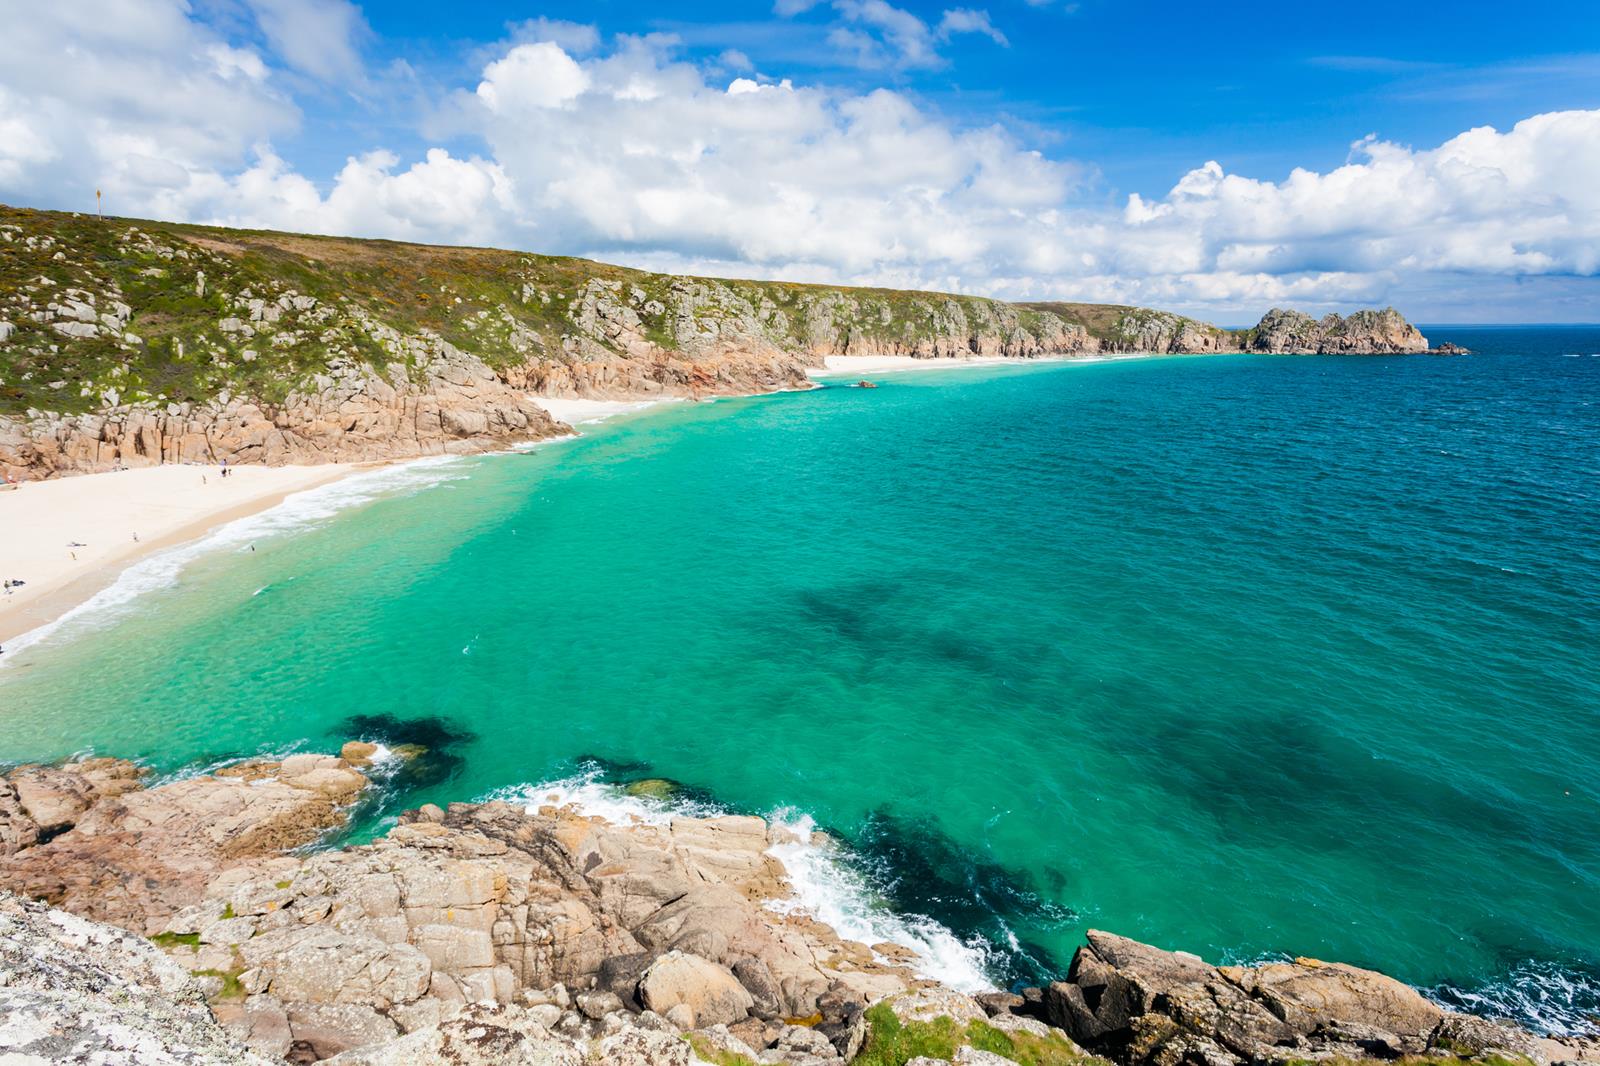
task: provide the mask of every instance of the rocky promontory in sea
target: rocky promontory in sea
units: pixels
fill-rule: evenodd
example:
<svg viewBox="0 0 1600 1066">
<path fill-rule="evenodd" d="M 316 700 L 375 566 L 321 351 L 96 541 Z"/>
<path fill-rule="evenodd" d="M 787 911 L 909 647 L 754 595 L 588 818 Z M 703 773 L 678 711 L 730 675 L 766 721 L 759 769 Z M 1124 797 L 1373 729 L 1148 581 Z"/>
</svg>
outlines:
<svg viewBox="0 0 1600 1066">
<path fill-rule="evenodd" d="M 1427 341 L 1393 309 L 1322 318 L 1274 309 L 1254 329 L 1231 331 L 1164 311 L 1106 304 L 1018 303 L 939 293 L 725 280 L 647 273 L 584 260 L 487 249 L 427 246 L 87 216 L 0 206 L 0 474 L 34 478 L 164 462 L 299 463 L 394 459 L 495 449 L 570 432 L 535 403 L 535 396 L 612 399 L 759 393 L 808 385 L 806 372 L 831 355 L 1037 358 L 1119 353 L 1262 352 L 1405 353 L 1427 351 Z"/>
<path fill-rule="evenodd" d="M 1383 1061 L 1494 1066 L 1600 1058 L 1596 1044 L 1540 1038 L 1514 1026 L 1444 1011 L 1406 985 L 1365 969 L 1307 960 L 1228 968 L 1094 931 L 1060 980 L 1041 988 L 965 993 L 926 978 L 916 953 L 896 943 L 857 944 L 798 908 L 775 846 L 799 843 L 788 829 L 751 816 L 676 817 L 616 824 L 550 801 L 463 803 L 408 811 L 386 835 L 360 847 L 315 848 L 369 798 L 375 745 L 352 742 L 341 753 L 246 761 L 148 788 L 138 765 L 110 758 L 18 768 L 0 780 L 0 1059 L 6 1062 L 450 1064 L 835 1064 L 1215 1066 Z"/>
</svg>

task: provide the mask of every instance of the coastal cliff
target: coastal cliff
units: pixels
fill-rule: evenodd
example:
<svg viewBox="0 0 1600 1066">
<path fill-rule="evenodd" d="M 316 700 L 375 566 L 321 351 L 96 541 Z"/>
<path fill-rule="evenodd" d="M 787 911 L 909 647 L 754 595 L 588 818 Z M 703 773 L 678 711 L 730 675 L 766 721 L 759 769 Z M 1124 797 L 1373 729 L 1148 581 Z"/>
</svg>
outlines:
<svg viewBox="0 0 1600 1066">
<path fill-rule="evenodd" d="M 1393 310 L 1321 319 L 1274 309 L 1252 330 L 1231 331 L 1162 311 L 1119 306 L 1057 303 L 1014 304 L 968 296 L 661 275 L 583 260 L 486 249 L 437 247 L 92 217 L 0 207 L 0 473 L 34 478 L 165 462 L 297 463 L 398 458 L 489 450 L 569 432 L 536 403 L 536 396 L 618 399 L 756 393 L 807 386 L 806 372 L 830 356 L 1009 357 L 1232 351 L 1395 353 L 1427 350 L 1426 340 Z"/>
<path fill-rule="evenodd" d="M 915 952 L 897 943 L 854 943 L 798 906 L 780 853 L 795 846 L 830 847 L 754 816 L 674 817 L 611 823 L 546 798 L 534 804 L 464 803 L 407 811 L 382 838 L 343 850 L 305 850 L 361 809 L 390 756 L 371 743 L 350 742 L 339 756 L 310 754 L 243 762 L 149 788 L 138 765 L 110 758 L 18 768 L 0 780 L 0 1010 L 22 1021 L 0 1026 L 0 1052 L 32 1061 L 246 1062 L 638 1064 L 932 1066 L 943 1061 L 988 1066 L 1224 1066 L 1403 1061 L 1441 1066 L 1600 1061 L 1594 1042 L 1544 1039 L 1510 1025 L 1444 1011 L 1404 984 L 1368 970 L 1305 959 L 1226 968 L 1094 930 L 1059 982 L 1015 992 L 956 990 L 927 977 Z"/>
</svg>

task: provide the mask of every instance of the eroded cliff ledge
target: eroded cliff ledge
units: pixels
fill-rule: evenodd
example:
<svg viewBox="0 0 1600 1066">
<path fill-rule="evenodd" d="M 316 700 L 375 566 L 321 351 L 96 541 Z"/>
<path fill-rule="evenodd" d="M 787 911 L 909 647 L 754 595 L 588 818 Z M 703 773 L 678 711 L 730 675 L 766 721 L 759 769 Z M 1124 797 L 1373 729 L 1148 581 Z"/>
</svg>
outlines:
<svg viewBox="0 0 1600 1066">
<path fill-rule="evenodd" d="M 1368 970 L 1308 960 L 1229 968 L 1093 931 L 1062 980 L 1043 988 L 965 994 L 919 975 L 919 959 L 901 945 L 854 943 L 793 905 L 788 873 L 772 848 L 797 842 L 788 830 L 753 817 L 677 818 L 618 825 L 548 802 L 533 809 L 502 802 L 419 808 L 372 844 L 307 853 L 302 846 L 339 826 L 368 793 L 374 745 L 352 742 L 341 753 L 243 762 L 200 776 L 147 788 L 141 768 L 115 758 L 20 768 L 0 779 L 0 1058 L 45 1062 L 240 1063 L 332 1061 L 347 1066 L 494 1063 L 770 1066 L 934 1066 L 945 1061 L 983 1066 L 1299 1066 L 1304 1063 L 1511 1066 L 1600 1059 L 1595 1042 L 1546 1040 L 1510 1025 L 1444 1011 L 1402 983 Z"/>
<path fill-rule="evenodd" d="M 1426 340 L 1393 309 L 1321 319 L 1275 309 L 1252 330 L 1229 331 L 1174 314 L 1140 308 L 1064 303 L 1017 304 L 960 295 L 695 278 L 647 273 L 584 260 L 483 249 L 436 247 L 91 217 L 0 207 L 0 473 L 38 477 L 161 462 L 306 462 L 400 458 L 491 449 L 566 432 L 532 398 L 537 395 L 617 398 L 755 393 L 805 386 L 807 370 L 831 355 L 1034 358 L 1116 352 L 1408 352 L 1426 350 Z"/>
</svg>

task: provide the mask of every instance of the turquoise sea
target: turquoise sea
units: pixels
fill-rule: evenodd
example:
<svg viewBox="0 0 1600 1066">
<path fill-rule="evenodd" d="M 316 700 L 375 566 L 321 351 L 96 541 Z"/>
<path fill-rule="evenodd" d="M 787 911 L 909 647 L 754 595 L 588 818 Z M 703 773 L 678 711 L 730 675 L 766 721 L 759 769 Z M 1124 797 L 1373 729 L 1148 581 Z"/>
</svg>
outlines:
<svg viewBox="0 0 1600 1066">
<path fill-rule="evenodd" d="M 359 476 L 136 568 L 96 604 L 36 641 L 9 643 L 0 668 L 0 760 L 52 759 L 83 750 L 142 757 L 164 773 L 189 772 L 230 755 L 335 746 L 354 735 L 431 745 L 361 816 L 358 837 L 406 805 L 507 793 L 552 780 L 593 795 L 608 782 L 667 776 L 696 803 L 813 819 L 847 844 L 844 864 L 807 875 L 841 921 L 898 913 L 904 927 L 1003 984 L 1061 971 L 1089 926 L 1224 960 L 1302 953 L 1380 968 L 1458 1004 L 1571 1030 L 1600 1012 L 1600 329 L 1428 329 L 1479 352 L 1469 358 L 1190 357 L 879 375 L 878 390 L 844 388 L 653 408 L 526 453 L 426 462 Z"/>
</svg>

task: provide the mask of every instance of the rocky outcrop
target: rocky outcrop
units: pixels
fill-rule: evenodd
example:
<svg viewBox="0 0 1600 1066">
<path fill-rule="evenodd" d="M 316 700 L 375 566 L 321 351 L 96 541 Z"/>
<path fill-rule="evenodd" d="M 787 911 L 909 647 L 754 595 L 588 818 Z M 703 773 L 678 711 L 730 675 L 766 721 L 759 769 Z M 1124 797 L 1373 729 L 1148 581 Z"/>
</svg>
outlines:
<svg viewBox="0 0 1600 1066">
<path fill-rule="evenodd" d="M 1083 1045 L 1126 1066 L 1212 1066 L 1399 1058 L 1410 1055 L 1525 1058 L 1538 1061 L 1567 1059 L 1569 1050 L 1546 1043 L 1520 1029 L 1442 1010 L 1411 987 L 1373 971 L 1306 958 L 1251 967 L 1216 967 L 1191 954 L 1166 951 L 1104 932 L 1089 931 L 1088 944 L 1077 952 L 1066 978 L 1023 1000 L 1048 1022 L 1061 1028 Z"/>
<path fill-rule="evenodd" d="M 1345 318 L 1331 313 L 1318 320 L 1301 312 L 1276 309 L 1269 311 L 1255 328 L 1246 333 L 1246 350 L 1282 354 L 1395 354 L 1424 352 L 1428 350 L 1427 339 L 1392 307 L 1380 311 L 1370 310 L 1357 311 Z"/>
<path fill-rule="evenodd" d="M 664 825 L 615 826 L 560 808 L 529 811 L 505 803 L 461 804 L 409 813 L 390 833 L 368 845 L 301 856 L 284 854 L 337 823 L 366 780 L 345 758 L 297 754 L 279 762 L 255 761 L 143 790 L 129 764 L 99 760 L 53 768 L 23 767 L 7 778 L 6 838 L 22 842 L 0 865 L 0 885 L 152 936 L 209 991 L 221 1022 L 264 1056 L 325 1058 L 399 1039 L 440 1049 L 455 1040 L 454 1020 L 472 1004 L 497 1004 L 506 1025 L 531 1040 L 549 1031 L 576 1048 L 611 1039 L 643 1018 L 682 1047 L 677 1032 L 735 1025 L 761 1051 L 784 1039 L 789 1019 L 812 1018 L 848 1043 L 868 1003 L 919 984 L 898 948 L 887 954 L 841 939 L 826 925 L 765 906 L 788 895 L 785 871 L 768 850 L 788 834 L 756 817 L 676 818 Z M 636 1045 L 654 1038 L 636 1034 L 616 1044 L 615 1054 L 645 1054 Z M 36 814 L 66 827 L 44 840 Z M 48 797 L 34 783 L 47 776 L 54 782 Z"/>
<path fill-rule="evenodd" d="M 1239 350 L 1239 344 L 1234 334 L 1211 325 L 1167 312 L 1138 309 L 1119 315 L 1102 344 L 1102 350 L 1123 353 L 1176 354 L 1203 354 Z"/>
<path fill-rule="evenodd" d="M 625 398 L 759 393 L 807 386 L 806 370 L 830 356 L 989 357 L 1030 358 L 1094 353 L 1395 352 L 1423 350 L 1426 342 L 1392 310 L 1315 319 L 1273 310 L 1255 330 L 1236 333 L 1172 313 L 1139 308 L 1053 303 L 1020 305 L 972 296 L 681 277 L 522 254 L 102 220 L 0 207 L 0 341 L 0 474 L 35 478 L 165 462 L 296 463 L 394 459 L 489 450 L 566 431 L 537 405 L 535 396 Z"/>
<path fill-rule="evenodd" d="M 0 419 L 0 471 L 37 476 L 166 463 L 309 463 L 395 459 L 478 452 L 568 432 L 524 391 L 507 384 L 481 361 L 436 338 L 414 339 L 429 356 L 419 371 L 409 373 L 398 363 L 382 373 L 367 363 L 336 362 L 277 405 L 224 394 L 210 402 L 111 406 L 87 415 L 61 416 L 40 413 L 18 420 Z"/>
<path fill-rule="evenodd" d="M 1101 1054 L 1125 1066 L 1235 1066 L 1352 1059 L 1525 1057 L 1536 1062 L 1578 1057 L 1584 1048 L 1540 1042 L 1521 1030 L 1444 1011 L 1407 986 L 1367 970 L 1309 960 L 1230 968 L 1094 931 L 1063 980 L 1044 988 L 971 997 L 918 976 L 905 948 L 854 943 L 792 906 L 787 874 L 772 849 L 796 842 L 787 830 L 755 817 L 668 818 L 659 823 L 616 824 L 549 803 L 531 810 L 501 801 L 417 809 L 371 844 L 307 853 L 300 847 L 340 822 L 365 788 L 374 745 L 351 742 L 338 756 L 310 754 L 247 762 L 147 788 L 137 766 L 111 758 L 19 768 L 0 780 L 0 887 L 42 897 L 66 910 L 150 935 L 156 944 L 32 903 L 0 898 L 0 1008 L 15 1004 L 20 1025 L 0 1011 L 0 1051 L 71 1058 L 74 1048 L 149 1049 L 151 1062 L 330 1060 L 343 1064 L 532 1062 L 624 1065 L 710 1061 L 839 1066 L 867 1049 L 879 1061 L 898 1061 L 896 1047 L 944 1048 L 942 1061 L 993 1066 L 1010 1061 L 1097 1066 Z"/>
<path fill-rule="evenodd" d="M 144 938 L 0 892 L 0 1061 L 21 1064 L 70 1062 L 106 1066 L 134 1063 L 152 1066 L 263 1066 L 270 1060 L 259 1057 L 216 1021 L 195 978 Z"/>
<path fill-rule="evenodd" d="M 11 852 L 0 859 L 0 886 L 144 934 L 159 932 L 171 916 L 199 895 L 220 872 L 249 859 L 309 843 L 343 821 L 343 810 L 366 784 L 365 776 L 334 756 L 296 755 L 279 762 L 248 762 L 211 774 L 143 790 L 140 769 L 122 760 L 94 759 L 58 767 L 21 767 L 0 782 L 0 838 Z"/>
</svg>

